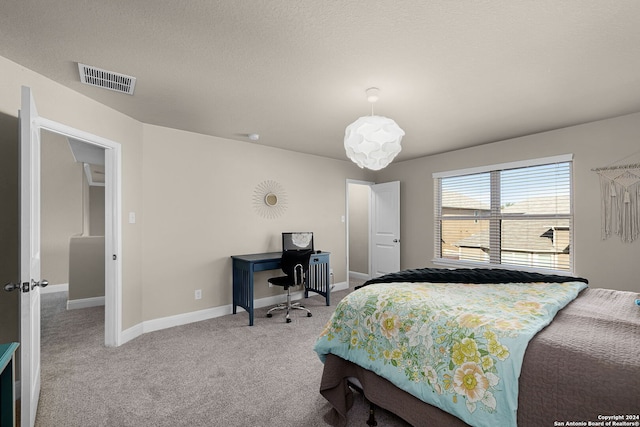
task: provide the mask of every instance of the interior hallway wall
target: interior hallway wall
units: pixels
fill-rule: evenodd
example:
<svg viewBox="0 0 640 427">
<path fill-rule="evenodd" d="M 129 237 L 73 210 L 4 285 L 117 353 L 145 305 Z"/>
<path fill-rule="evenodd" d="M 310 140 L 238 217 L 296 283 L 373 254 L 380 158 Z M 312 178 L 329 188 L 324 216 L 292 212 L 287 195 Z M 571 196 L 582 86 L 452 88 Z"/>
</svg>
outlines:
<svg viewBox="0 0 640 427">
<path fill-rule="evenodd" d="M 83 168 L 80 163 L 76 163 L 66 138 L 60 135 L 45 131 L 41 133 L 42 138 L 41 149 L 41 277 L 49 281 L 50 285 L 69 284 L 69 242 L 71 237 L 82 234 L 83 230 Z"/>
<path fill-rule="evenodd" d="M 369 273 L 369 238 L 370 228 L 369 207 L 371 192 L 369 185 L 353 183 L 349 183 L 348 187 L 349 195 L 349 267 L 350 273 L 357 273 L 368 277 Z"/>
<path fill-rule="evenodd" d="M 105 186 L 91 186 L 88 188 L 89 206 L 89 235 L 94 236 L 105 236 Z"/>
</svg>

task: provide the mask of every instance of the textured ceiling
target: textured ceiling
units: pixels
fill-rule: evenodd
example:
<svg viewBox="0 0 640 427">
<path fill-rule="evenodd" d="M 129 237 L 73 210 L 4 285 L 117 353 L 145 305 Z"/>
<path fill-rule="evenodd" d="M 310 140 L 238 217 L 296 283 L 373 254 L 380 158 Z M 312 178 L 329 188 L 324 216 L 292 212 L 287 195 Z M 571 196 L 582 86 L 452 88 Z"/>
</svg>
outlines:
<svg viewBox="0 0 640 427">
<path fill-rule="evenodd" d="M 256 143 L 344 160 L 344 128 L 358 117 L 372 113 L 364 91 L 373 85 L 382 89 L 374 113 L 393 118 L 406 132 L 398 161 L 640 111 L 640 0 L 506 0 L 502 1 L 400 0 L 190 0 L 186 1 L 164 0 L 2 0 L 0 7 L 0 55 L 143 122 L 248 142 L 247 133 L 261 134 Z M 137 77 L 135 95 L 130 96 L 80 84 L 77 62 Z"/>
</svg>

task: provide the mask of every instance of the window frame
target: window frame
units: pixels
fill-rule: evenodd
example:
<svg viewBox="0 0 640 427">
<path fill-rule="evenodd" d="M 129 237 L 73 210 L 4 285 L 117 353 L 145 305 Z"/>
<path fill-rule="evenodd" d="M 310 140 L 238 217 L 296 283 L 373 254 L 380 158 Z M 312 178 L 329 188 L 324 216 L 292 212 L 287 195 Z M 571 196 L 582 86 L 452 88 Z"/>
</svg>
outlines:
<svg viewBox="0 0 640 427">
<path fill-rule="evenodd" d="M 555 156 L 504 163 L 432 173 L 434 189 L 434 253 L 432 264 L 450 268 L 499 268 L 562 275 L 573 275 L 575 251 L 574 241 L 573 180 L 573 153 Z M 569 214 L 547 214 L 539 215 L 533 214 L 527 215 L 526 219 L 560 219 L 569 221 L 570 233 L 569 243 L 570 247 L 568 270 L 557 270 L 549 268 L 533 267 L 501 263 L 501 243 L 500 227 L 503 220 L 515 220 L 514 214 L 500 213 L 501 196 L 500 191 L 500 172 L 507 169 L 515 169 L 547 165 L 557 163 L 569 163 Z M 441 223 L 444 218 L 442 214 L 442 205 L 441 179 L 483 173 L 490 173 L 490 194 L 491 206 L 489 215 L 480 217 L 474 215 L 458 216 L 452 221 L 485 219 L 489 220 L 490 236 L 490 256 L 488 262 L 481 262 L 465 260 L 454 260 L 442 257 L 442 232 Z M 525 220 L 520 214 L 519 219 Z"/>
</svg>

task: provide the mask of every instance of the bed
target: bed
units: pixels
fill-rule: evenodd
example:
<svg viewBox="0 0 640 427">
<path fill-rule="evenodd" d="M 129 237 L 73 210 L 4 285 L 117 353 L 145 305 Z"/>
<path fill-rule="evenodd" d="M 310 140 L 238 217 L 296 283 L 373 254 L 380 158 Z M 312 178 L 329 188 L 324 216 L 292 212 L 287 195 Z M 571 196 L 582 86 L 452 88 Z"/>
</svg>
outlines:
<svg viewBox="0 0 640 427">
<path fill-rule="evenodd" d="M 589 288 L 585 279 L 496 269 L 414 269 L 383 276 L 367 282 L 342 299 L 313 347 L 324 364 L 320 391 L 333 408 L 324 418 L 335 426 L 345 425 L 353 399 L 350 383 L 356 383 L 370 402 L 394 413 L 414 426 L 456 427 L 470 425 L 476 427 L 603 425 L 640 426 L 640 307 L 636 306 L 637 293 Z"/>
</svg>

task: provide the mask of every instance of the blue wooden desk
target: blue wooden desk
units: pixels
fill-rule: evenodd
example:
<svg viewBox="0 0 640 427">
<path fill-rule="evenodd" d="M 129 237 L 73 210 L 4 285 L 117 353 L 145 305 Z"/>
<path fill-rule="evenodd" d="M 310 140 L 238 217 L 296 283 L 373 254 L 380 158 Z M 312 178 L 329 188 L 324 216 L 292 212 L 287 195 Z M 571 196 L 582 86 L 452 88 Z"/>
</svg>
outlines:
<svg viewBox="0 0 640 427">
<path fill-rule="evenodd" d="M 254 273 L 260 271 L 280 269 L 282 252 L 239 255 L 232 256 L 233 288 L 233 314 L 236 314 L 238 305 L 243 308 L 249 313 L 249 325 L 252 326 L 254 321 Z M 310 291 L 315 292 L 325 297 L 327 306 L 330 306 L 330 252 L 312 253 L 309 269 L 305 282 L 305 299 Z"/>
<path fill-rule="evenodd" d="M 14 358 L 15 352 L 19 345 L 18 343 L 9 343 L 5 344 L 0 344 L 0 427 L 15 427 L 15 384 L 15 362 Z"/>
</svg>

